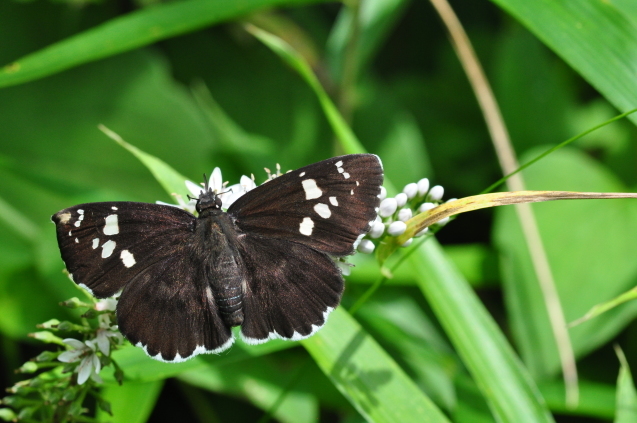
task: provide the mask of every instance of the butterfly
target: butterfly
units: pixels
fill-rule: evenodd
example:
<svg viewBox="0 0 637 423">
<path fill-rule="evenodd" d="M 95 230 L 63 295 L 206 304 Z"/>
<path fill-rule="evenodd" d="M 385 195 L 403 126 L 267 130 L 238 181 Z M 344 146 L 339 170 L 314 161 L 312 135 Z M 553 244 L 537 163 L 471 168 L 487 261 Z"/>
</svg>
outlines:
<svg viewBox="0 0 637 423">
<path fill-rule="evenodd" d="M 258 344 L 274 339 L 300 340 L 309 337 L 325 324 L 329 313 L 339 304 L 344 287 L 341 272 L 331 256 L 340 257 L 355 253 L 355 245 L 370 229 L 377 215 L 383 175 L 382 163 L 376 155 L 358 154 L 331 158 L 276 177 L 242 195 L 224 213 L 220 196 L 206 183 L 196 201 L 197 216 L 173 206 L 133 202 L 106 202 L 82 204 L 62 210 L 52 216 L 63 261 L 73 281 L 99 298 L 107 298 L 121 292 L 116 311 L 119 330 L 133 344 L 142 348 L 152 358 L 167 362 L 180 362 L 203 353 L 218 353 L 230 347 L 234 341 L 232 326 L 240 326 L 240 336 L 247 344 Z"/>
</svg>

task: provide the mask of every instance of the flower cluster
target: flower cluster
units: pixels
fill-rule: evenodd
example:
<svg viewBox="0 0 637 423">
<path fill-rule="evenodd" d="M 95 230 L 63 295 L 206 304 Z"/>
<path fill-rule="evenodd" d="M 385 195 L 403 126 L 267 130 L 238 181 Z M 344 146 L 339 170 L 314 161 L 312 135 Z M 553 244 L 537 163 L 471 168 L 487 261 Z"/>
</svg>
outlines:
<svg viewBox="0 0 637 423">
<path fill-rule="evenodd" d="M 407 184 L 402 192 L 393 197 L 387 197 L 387 190 L 381 186 L 380 205 L 378 215 L 370 231 L 360 241 L 357 246 L 358 252 L 369 254 L 373 253 L 377 245 L 387 237 L 397 237 L 403 234 L 407 228 L 406 222 L 416 214 L 425 212 L 441 204 L 445 189 L 441 185 L 436 185 L 430 188 L 430 182 L 426 177 L 417 182 Z M 414 236 L 421 237 L 430 233 L 429 228 L 425 228 Z M 434 224 L 439 227 L 447 223 L 450 218 L 445 218 Z M 401 246 L 408 247 L 413 241 L 412 237 Z"/>
<path fill-rule="evenodd" d="M 87 308 L 79 324 L 68 321 L 49 320 L 37 327 L 43 330 L 29 335 L 43 342 L 64 347 L 64 351 L 46 351 L 24 364 L 17 372 L 36 375 L 30 379 L 24 380 L 7 389 L 10 395 L 0 401 L 0 419 L 7 421 L 55 421 L 54 416 L 63 416 L 71 421 L 90 421 L 84 415 L 89 411 L 82 405 L 87 395 L 94 397 L 98 406 L 110 414 L 110 405 L 100 397 L 96 385 L 102 382 L 99 374 L 102 368 L 112 364 L 115 368 L 115 376 L 120 384 L 124 375 L 111 357 L 111 352 L 123 344 L 123 337 L 114 324 L 116 300 L 108 299 L 93 303 L 85 303 L 75 297 L 61 304 L 70 308 Z M 69 337 L 63 338 L 57 335 L 62 334 Z"/>
</svg>

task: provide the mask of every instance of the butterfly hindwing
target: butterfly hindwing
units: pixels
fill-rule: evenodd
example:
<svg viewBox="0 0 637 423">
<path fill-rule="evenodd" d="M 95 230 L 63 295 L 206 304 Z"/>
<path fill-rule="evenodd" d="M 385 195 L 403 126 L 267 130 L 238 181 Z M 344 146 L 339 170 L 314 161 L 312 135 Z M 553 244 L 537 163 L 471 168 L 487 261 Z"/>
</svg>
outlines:
<svg viewBox="0 0 637 423">
<path fill-rule="evenodd" d="M 377 215 L 377 211 L 380 201 L 378 197 L 383 180 L 382 164 L 377 156 L 369 154 L 359 154 L 336 157 L 289 172 L 274 179 L 245 194 L 231 205 L 227 212 L 235 219 L 235 224 L 244 232 L 279 239 L 285 239 L 302 243 L 314 249 L 335 256 L 342 256 L 354 253 L 353 246 L 357 238 L 368 231 Z"/>
<path fill-rule="evenodd" d="M 52 220 L 56 223 L 57 237 L 63 260 L 72 279 L 78 284 L 86 287 L 99 299 L 115 295 L 135 275 L 153 263 L 171 255 L 174 247 L 187 241 L 196 218 L 189 213 L 175 207 L 133 202 L 106 202 L 83 204 L 65 209 L 53 215 Z"/>
<path fill-rule="evenodd" d="M 248 277 L 243 301 L 244 321 L 241 330 L 242 337 L 247 343 L 256 344 L 275 338 L 298 340 L 310 336 L 325 324 L 328 314 L 339 304 L 343 289 L 343 280 L 340 271 L 332 260 L 324 253 L 319 252 L 299 243 L 256 236 L 247 235 L 240 240 L 241 247 L 240 252 Z"/>
<path fill-rule="evenodd" d="M 173 255 L 155 263 L 138 274 L 125 286 L 117 305 L 118 324 L 121 331 L 131 343 L 143 348 L 149 356 L 162 361 L 179 362 L 201 353 L 218 353 L 230 347 L 233 342 L 231 330 L 221 319 L 218 308 L 207 286 L 207 282 L 199 270 L 201 267 L 198 259 L 189 254 L 182 254 L 190 247 L 184 246 L 182 250 L 174 251 Z"/>
</svg>

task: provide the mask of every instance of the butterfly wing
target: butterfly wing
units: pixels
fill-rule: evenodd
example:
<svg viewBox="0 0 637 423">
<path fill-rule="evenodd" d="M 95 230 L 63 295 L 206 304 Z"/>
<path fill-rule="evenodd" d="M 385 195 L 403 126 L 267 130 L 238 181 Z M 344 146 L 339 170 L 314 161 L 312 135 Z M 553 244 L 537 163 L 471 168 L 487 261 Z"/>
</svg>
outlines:
<svg viewBox="0 0 637 423">
<path fill-rule="evenodd" d="M 336 256 L 342 256 L 354 253 L 354 243 L 360 235 L 368 232 L 376 216 L 380 201 L 378 197 L 383 180 L 382 164 L 377 156 L 369 154 L 360 154 L 336 157 L 316 163 L 282 175 L 246 193 L 231 205 L 228 211 L 235 221 L 235 225 L 245 233 L 258 234 L 266 237 L 299 242 L 313 249 Z"/>
<path fill-rule="evenodd" d="M 241 334 L 244 341 L 250 344 L 259 344 L 275 338 L 297 340 L 309 337 L 325 324 L 328 314 L 339 304 L 343 289 L 343 280 L 340 271 L 332 260 L 325 253 L 319 252 L 299 243 L 247 234 L 240 238 L 240 252 L 247 276 L 246 287 L 243 299 L 244 321 L 241 328 Z"/>
<path fill-rule="evenodd" d="M 193 232 L 196 219 L 193 215 L 175 207 L 133 202 L 85 203 L 60 211 L 51 218 L 56 224 L 58 242 L 63 260 L 73 280 L 100 298 L 109 297 L 122 290 L 117 309 L 118 322 L 121 332 L 133 343 L 143 347 L 151 357 L 165 361 L 181 361 L 194 355 L 207 352 L 219 352 L 229 347 L 233 340 L 229 328 L 222 322 L 211 294 L 200 278 L 201 264 L 197 255 L 191 251 Z"/>
</svg>

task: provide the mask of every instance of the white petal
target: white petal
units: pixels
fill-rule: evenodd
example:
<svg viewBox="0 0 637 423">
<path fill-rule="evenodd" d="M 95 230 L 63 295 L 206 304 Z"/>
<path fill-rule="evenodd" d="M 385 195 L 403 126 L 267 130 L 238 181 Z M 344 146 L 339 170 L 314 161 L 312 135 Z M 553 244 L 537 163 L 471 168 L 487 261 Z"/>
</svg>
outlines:
<svg viewBox="0 0 637 423">
<path fill-rule="evenodd" d="M 106 331 L 102 329 L 98 330 L 96 339 L 99 350 L 105 355 L 108 356 L 110 351 L 110 344 Z"/>
<path fill-rule="evenodd" d="M 200 185 L 186 179 L 185 184 L 186 186 L 193 196 L 197 197 L 201 196 L 200 195 L 203 191 L 203 187 Z"/>
<path fill-rule="evenodd" d="M 257 187 L 255 183 L 251 178 L 244 175 L 240 178 L 240 183 L 244 188 L 245 192 L 247 192 Z"/>
<path fill-rule="evenodd" d="M 86 347 L 84 343 L 78 340 L 72 338 L 68 338 L 63 340 L 64 343 L 70 346 L 75 349 L 78 349 L 82 350 L 86 349 Z"/>
<path fill-rule="evenodd" d="M 84 357 L 77 368 L 78 372 L 78 384 L 80 385 L 86 382 L 93 370 L 93 361 L 92 359 L 93 355 L 89 355 L 91 356 Z"/>
<path fill-rule="evenodd" d="M 62 362 L 69 363 L 74 362 L 79 360 L 79 357 L 86 351 L 76 349 L 75 350 L 67 351 L 62 352 L 58 357 L 58 360 Z"/>
<path fill-rule="evenodd" d="M 212 173 L 210 178 L 209 185 L 213 190 L 214 191 L 218 193 L 221 193 L 223 188 L 223 182 L 222 175 L 221 171 L 219 167 L 215 167 L 215 168 Z"/>
</svg>

